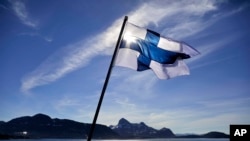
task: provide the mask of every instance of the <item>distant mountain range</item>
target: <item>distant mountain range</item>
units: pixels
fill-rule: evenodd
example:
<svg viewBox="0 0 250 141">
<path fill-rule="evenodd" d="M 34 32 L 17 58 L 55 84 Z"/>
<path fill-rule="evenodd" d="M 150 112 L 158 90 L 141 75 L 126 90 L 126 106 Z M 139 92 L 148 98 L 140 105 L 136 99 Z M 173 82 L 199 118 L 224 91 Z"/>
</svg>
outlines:
<svg viewBox="0 0 250 141">
<path fill-rule="evenodd" d="M 114 126 L 110 126 L 111 129 L 117 133 L 123 138 L 171 138 L 175 137 L 174 133 L 169 129 L 167 128 L 163 128 L 159 130 L 157 130 L 151 127 L 147 126 L 144 122 L 138 123 L 131 123 L 125 119 L 123 118 L 119 120 L 118 124 Z"/>
<path fill-rule="evenodd" d="M 33 116 L 26 116 L 13 119 L 8 122 L 0 121 L 0 139 L 17 138 L 67 138 L 82 139 L 86 139 L 90 128 L 91 124 L 87 123 L 82 123 L 71 120 L 65 119 L 59 119 L 57 118 L 53 119 L 46 115 L 42 114 L 38 114 Z M 175 135 L 171 130 L 167 128 L 163 128 L 159 130 L 153 128 L 148 126 L 144 122 L 138 123 L 131 123 L 123 118 L 119 120 L 118 125 L 111 125 L 110 127 L 103 125 L 97 124 L 94 131 L 93 138 L 100 139 L 130 139 L 153 138 L 229 138 L 229 135 L 219 132 L 210 132 L 206 134 L 200 135 L 195 134 L 189 135 Z"/>
</svg>

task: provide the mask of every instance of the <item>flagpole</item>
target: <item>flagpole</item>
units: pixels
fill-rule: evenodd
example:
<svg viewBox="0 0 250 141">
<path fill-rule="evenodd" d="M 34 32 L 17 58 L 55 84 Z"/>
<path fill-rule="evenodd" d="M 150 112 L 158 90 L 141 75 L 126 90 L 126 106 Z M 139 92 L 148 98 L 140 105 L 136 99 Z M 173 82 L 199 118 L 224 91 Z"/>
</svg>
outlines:
<svg viewBox="0 0 250 141">
<path fill-rule="evenodd" d="M 89 133 L 87 140 L 87 141 L 91 141 L 93 134 L 96 123 L 98 116 L 101 106 L 104 96 L 108 83 L 112 70 L 115 60 L 121 40 L 125 26 L 128 19 L 128 18 L 129 17 L 125 16 L 120 32 L 116 45 L 112 58 L 108 71 L 103 87 L 99 100 L 96 110 L 94 117 Z"/>
</svg>

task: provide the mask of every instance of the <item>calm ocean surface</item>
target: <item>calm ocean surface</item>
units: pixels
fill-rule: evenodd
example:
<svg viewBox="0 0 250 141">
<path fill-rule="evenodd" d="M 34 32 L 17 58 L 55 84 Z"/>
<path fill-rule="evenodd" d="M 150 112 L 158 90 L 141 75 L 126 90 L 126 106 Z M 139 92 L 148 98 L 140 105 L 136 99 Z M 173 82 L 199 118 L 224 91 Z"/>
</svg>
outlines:
<svg viewBox="0 0 250 141">
<path fill-rule="evenodd" d="M 229 141 L 229 139 L 213 139 L 201 138 L 197 139 L 197 138 L 194 139 L 190 138 L 186 139 L 182 138 L 184 139 L 140 139 L 136 140 L 138 139 L 130 140 L 110 140 L 113 141 Z M 14 139 L 12 140 L 0 140 L 3 141 L 87 141 L 83 139 L 17 139 L 19 140 Z M 109 141 L 107 140 L 92 140 L 95 141 Z"/>
</svg>

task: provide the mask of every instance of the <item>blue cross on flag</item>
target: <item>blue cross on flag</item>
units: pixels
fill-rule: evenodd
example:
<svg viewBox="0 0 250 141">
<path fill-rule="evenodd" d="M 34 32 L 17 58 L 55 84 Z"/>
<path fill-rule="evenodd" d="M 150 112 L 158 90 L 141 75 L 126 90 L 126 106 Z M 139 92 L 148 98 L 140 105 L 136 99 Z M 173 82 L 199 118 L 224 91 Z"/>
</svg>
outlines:
<svg viewBox="0 0 250 141">
<path fill-rule="evenodd" d="M 194 56 L 199 54 L 199 52 L 185 43 L 176 41 L 165 37 L 160 36 L 160 34 L 150 30 L 142 28 L 130 23 L 127 23 L 126 26 L 122 41 L 121 42 L 118 54 L 116 58 L 115 65 L 130 68 L 134 70 L 141 71 L 152 69 L 155 74 L 156 74 L 158 78 L 163 79 L 167 79 L 183 75 L 189 75 L 189 70 L 183 60 Z"/>
</svg>

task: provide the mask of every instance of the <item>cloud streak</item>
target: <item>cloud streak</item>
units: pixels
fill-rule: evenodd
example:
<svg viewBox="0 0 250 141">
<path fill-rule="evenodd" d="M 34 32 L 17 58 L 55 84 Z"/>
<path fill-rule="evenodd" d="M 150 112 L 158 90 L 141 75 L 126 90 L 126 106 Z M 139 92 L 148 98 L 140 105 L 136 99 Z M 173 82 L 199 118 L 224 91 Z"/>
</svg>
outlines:
<svg viewBox="0 0 250 141">
<path fill-rule="evenodd" d="M 1 4 L 0 3 L 0 8 L 2 8 L 8 10 L 8 9 L 5 5 Z"/>
<path fill-rule="evenodd" d="M 29 32 L 31 33 L 26 32 L 18 34 L 21 36 L 26 36 L 37 37 L 41 38 L 47 42 L 52 42 L 53 40 L 54 39 L 50 36 L 44 36 L 38 33 L 34 32 Z"/>
<path fill-rule="evenodd" d="M 9 0 L 10 4 L 11 2 L 12 8 L 12 9 L 17 17 L 19 18 L 24 25 L 34 28 L 37 28 L 38 24 L 38 22 L 33 20 L 34 19 L 31 19 L 29 14 L 24 3 L 20 1 L 14 0 Z"/>
<path fill-rule="evenodd" d="M 178 38 L 183 37 L 190 36 L 207 27 L 205 26 L 204 25 L 204 21 L 200 19 L 202 19 L 204 15 L 210 12 L 217 10 L 217 3 L 214 1 L 210 1 L 205 0 L 201 1 L 180 1 L 176 2 L 170 1 L 146 3 L 139 8 L 135 11 L 131 12 L 131 20 L 135 23 L 140 23 L 141 26 L 146 26 L 150 24 L 154 24 L 155 26 L 159 27 L 163 26 L 163 30 L 162 34 L 167 36 L 169 37 Z M 168 25 L 167 27 L 166 29 L 166 25 Z"/>
<path fill-rule="evenodd" d="M 101 54 L 105 55 L 109 55 L 112 53 L 113 47 L 117 38 L 123 17 L 116 20 L 111 26 L 101 33 L 93 37 L 89 37 L 88 39 L 83 39 L 77 43 L 73 43 L 67 46 L 63 49 L 52 55 L 33 71 L 25 76 L 22 80 L 21 90 L 24 92 L 28 92 L 30 89 L 53 82 L 73 71 L 85 66 L 96 56 Z M 191 36 L 205 28 L 203 20 L 198 20 L 206 14 L 215 10 L 218 8 L 216 1 L 209 0 L 199 1 L 182 1 L 175 2 L 173 1 L 151 1 L 147 3 L 143 3 L 133 11 L 128 13 L 129 19 L 130 22 L 138 24 L 140 26 L 150 26 L 154 25 L 156 29 L 163 29 L 169 21 L 173 21 L 172 22 L 173 26 L 168 26 L 165 30 L 168 35 L 179 38 L 187 36 Z M 26 25 L 35 26 L 36 24 L 31 21 L 28 17 L 27 11 L 25 10 L 25 6 L 21 3 L 16 2 L 13 6 L 18 16 Z M 170 32 L 167 33 L 167 29 L 171 29 Z M 195 26 L 196 30 L 189 30 L 194 28 Z M 179 24 L 173 24 L 174 23 L 181 23 Z M 184 30 L 186 32 L 183 34 Z"/>
<path fill-rule="evenodd" d="M 114 23 L 113 25 L 100 35 L 94 38 L 87 39 L 87 41 L 83 40 L 76 43 L 71 44 L 67 46 L 62 50 L 56 53 L 51 56 L 46 60 L 37 68 L 32 72 L 23 78 L 22 83 L 21 90 L 25 92 L 37 86 L 44 85 L 50 83 L 54 81 L 75 70 L 87 65 L 90 60 L 94 57 L 101 53 L 105 55 L 105 50 L 109 49 L 115 42 L 115 41 L 111 39 L 115 39 L 117 34 L 119 29 L 115 27 L 119 26 L 118 25 L 118 23 Z M 117 33 L 113 35 L 113 32 Z M 62 58 L 60 56 L 66 56 Z"/>
</svg>

